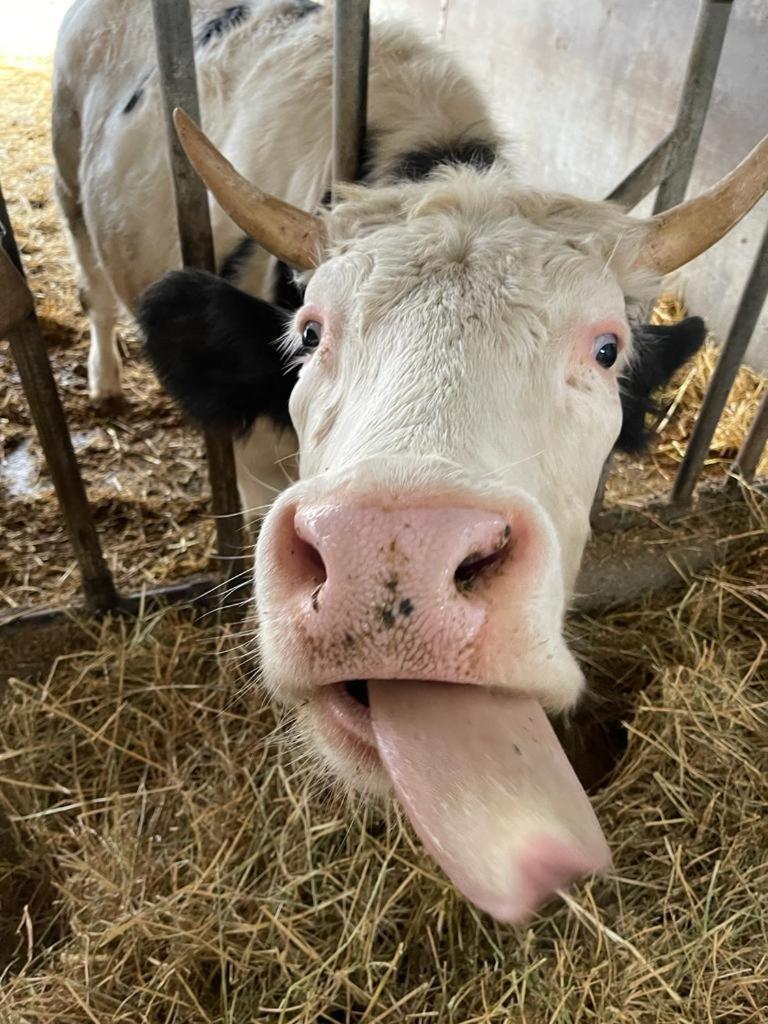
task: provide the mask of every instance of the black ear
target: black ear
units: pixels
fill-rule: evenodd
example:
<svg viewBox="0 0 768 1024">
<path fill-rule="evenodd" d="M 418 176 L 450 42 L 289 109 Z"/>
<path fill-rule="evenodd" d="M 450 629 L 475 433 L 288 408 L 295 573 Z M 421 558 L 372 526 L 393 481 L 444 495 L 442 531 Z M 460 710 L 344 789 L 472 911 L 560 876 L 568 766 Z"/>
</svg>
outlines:
<svg viewBox="0 0 768 1024">
<path fill-rule="evenodd" d="M 615 447 L 629 453 L 637 453 L 647 445 L 650 434 L 646 426 L 646 415 L 660 412 L 653 398 L 654 392 L 666 385 L 676 371 L 694 355 L 702 345 L 707 333 L 704 321 L 698 317 L 690 317 L 677 324 L 667 326 L 645 325 L 633 328 L 633 341 L 635 353 L 631 364 L 619 380 L 623 415 L 622 429 Z"/>
<path fill-rule="evenodd" d="M 298 372 L 287 367 L 278 347 L 289 315 L 280 308 L 246 294 L 220 278 L 202 271 L 187 270 L 171 272 L 147 289 L 140 298 L 137 317 L 143 334 L 145 351 L 162 385 L 187 414 L 203 425 L 238 432 L 246 430 L 257 416 L 265 415 L 281 426 L 289 425 L 288 400 Z"/>
</svg>

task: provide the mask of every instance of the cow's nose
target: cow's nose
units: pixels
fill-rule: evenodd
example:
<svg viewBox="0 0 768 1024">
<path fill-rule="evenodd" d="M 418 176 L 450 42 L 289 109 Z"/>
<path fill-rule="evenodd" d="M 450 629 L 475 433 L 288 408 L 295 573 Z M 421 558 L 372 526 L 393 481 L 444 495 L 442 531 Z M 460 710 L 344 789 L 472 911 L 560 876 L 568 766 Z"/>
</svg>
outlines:
<svg viewBox="0 0 768 1024">
<path fill-rule="evenodd" d="M 363 670 L 368 660 L 382 671 L 396 667 L 381 657 L 396 636 L 405 641 L 396 647 L 407 657 L 408 651 L 425 653 L 424 675 L 433 674 L 441 645 L 451 649 L 465 648 L 476 638 L 485 621 L 488 602 L 492 600 L 495 579 L 504 574 L 525 531 L 498 514 L 479 509 L 456 507 L 399 508 L 338 504 L 301 505 L 294 513 L 291 543 L 283 551 L 283 568 L 292 578 L 293 597 L 299 599 L 301 625 L 305 633 L 327 642 L 340 638 L 342 656 L 345 642 L 352 660 Z"/>
</svg>

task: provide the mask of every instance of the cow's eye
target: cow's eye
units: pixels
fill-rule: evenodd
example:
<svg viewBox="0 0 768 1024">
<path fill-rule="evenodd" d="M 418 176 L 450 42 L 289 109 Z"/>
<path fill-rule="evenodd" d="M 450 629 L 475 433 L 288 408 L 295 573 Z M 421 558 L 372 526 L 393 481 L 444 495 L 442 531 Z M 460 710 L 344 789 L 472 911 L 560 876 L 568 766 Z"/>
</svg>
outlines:
<svg viewBox="0 0 768 1024">
<path fill-rule="evenodd" d="M 322 325 L 317 321 L 308 321 L 304 326 L 302 332 L 302 344 L 305 349 L 316 349 L 320 343 L 322 335 Z"/>
<path fill-rule="evenodd" d="M 617 359 L 619 348 L 619 339 L 617 335 L 612 333 L 605 333 L 600 335 L 595 339 L 594 346 L 595 358 L 599 365 L 605 368 L 609 368 L 613 366 Z"/>
</svg>

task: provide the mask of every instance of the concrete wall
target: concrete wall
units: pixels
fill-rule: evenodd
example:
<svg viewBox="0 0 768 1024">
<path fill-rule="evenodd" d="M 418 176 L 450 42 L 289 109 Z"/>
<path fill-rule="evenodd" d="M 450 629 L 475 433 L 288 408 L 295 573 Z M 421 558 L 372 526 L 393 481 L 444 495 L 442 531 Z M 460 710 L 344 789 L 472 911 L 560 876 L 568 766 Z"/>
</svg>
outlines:
<svg viewBox="0 0 768 1024">
<path fill-rule="evenodd" d="M 442 36 L 490 93 L 497 117 L 519 142 L 519 166 L 522 179 L 592 198 L 604 197 L 673 125 L 699 0 L 372 0 L 373 17 L 394 13 L 414 20 L 430 33 Z M 706 187 L 736 164 L 768 131 L 768 0 L 735 0 L 691 186 L 692 193 Z M 691 309 L 707 318 L 718 337 L 726 334 L 768 218 L 768 199 L 764 199 L 729 237 L 678 275 Z M 768 308 L 764 310 L 749 352 L 752 363 L 768 370 Z M 648 201 L 637 212 L 650 211 Z"/>
</svg>

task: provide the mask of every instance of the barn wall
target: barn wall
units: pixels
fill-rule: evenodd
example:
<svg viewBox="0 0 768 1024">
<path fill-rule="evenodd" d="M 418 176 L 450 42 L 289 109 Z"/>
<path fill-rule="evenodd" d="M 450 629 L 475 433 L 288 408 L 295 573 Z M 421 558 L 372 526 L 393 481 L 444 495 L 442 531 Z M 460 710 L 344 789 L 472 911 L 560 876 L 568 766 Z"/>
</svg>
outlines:
<svg viewBox="0 0 768 1024">
<path fill-rule="evenodd" d="M 672 126 L 698 5 L 694 0 L 490 0 L 372 0 L 372 14 L 397 13 L 418 21 L 429 33 L 441 33 L 492 95 L 497 115 L 518 141 L 521 176 L 546 186 L 596 198 L 606 194 Z M 707 186 L 733 166 L 768 130 L 768 0 L 735 0 L 707 121 L 691 185 L 692 192 Z M 720 338 L 726 334 L 768 217 L 768 198 L 726 240 L 679 275 L 692 310 L 706 317 Z M 750 349 L 751 362 L 768 370 L 768 309 L 764 311 Z"/>
</svg>

